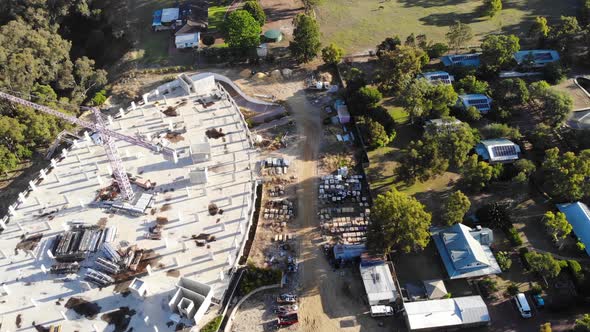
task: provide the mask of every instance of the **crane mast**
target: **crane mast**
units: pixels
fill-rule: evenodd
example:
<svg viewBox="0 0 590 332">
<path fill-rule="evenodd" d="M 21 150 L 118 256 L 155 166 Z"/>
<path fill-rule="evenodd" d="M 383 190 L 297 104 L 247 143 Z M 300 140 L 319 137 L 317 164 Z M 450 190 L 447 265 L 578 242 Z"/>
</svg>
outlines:
<svg viewBox="0 0 590 332">
<path fill-rule="evenodd" d="M 98 133 L 102 141 L 103 146 L 122 194 L 126 200 L 131 200 L 134 196 L 132 187 L 117 149 L 114 139 L 121 140 L 165 155 L 173 158 L 175 163 L 177 160 L 177 155 L 175 150 L 170 148 L 154 144 L 135 137 L 130 136 L 108 129 L 104 121 L 98 108 L 91 108 L 96 119 L 96 123 L 82 120 L 75 117 L 58 111 L 46 106 L 40 105 L 24 99 L 2 92 L 0 92 L 0 98 L 7 100 L 14 103 L 33 108 L 44 113 L 52 115 L 72 123 L 92 130 Z"/>
</svg>

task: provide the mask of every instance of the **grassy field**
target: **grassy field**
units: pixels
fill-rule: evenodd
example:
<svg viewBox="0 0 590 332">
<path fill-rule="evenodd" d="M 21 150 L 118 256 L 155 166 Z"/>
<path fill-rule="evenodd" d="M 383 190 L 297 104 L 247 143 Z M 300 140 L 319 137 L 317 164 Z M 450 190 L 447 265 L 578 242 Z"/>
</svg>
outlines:
<svg viewBox="0 0 590 332">
<path fill-rule="evenodd" d="M 161 63 L 165 62 L 168 56 L 168 47 L 171 36 L 167 31 L 154 32 L 151 27 L 152 26 L 153 12 L 156 10 L 171 7 L 177 2 L 174 0 L 129 0 L 131 11 L 130 9 L 131 20 L 133 27 L 132 31 L 135 33 L 135 47 L 139 50 L 143 50 L 143 54 L 141 61 L 147 63 Z"/>
<path fill-rule="evenodd" d="M 210 31 L 219 29 L 224 20 L 224 16 L 229 6 L 225 5 L 218 5 L 216 6 L 210 6 L 208 10 L 208 16 L 209 24 L 208 28 Z"/>
<path fill-rule="evenodd" d="M 502 13 L 491 20 L 483 16 L 482 0 L 324 0 L 316 11 L 320 23 L 324 44 L 334 42 L 350 52 L 358 52 L 373 48 L 388 36 L 398 35 L 404 38 L 411 33 L 418 34 L 425 33 L 430 40 L 443 41 L 449 25 L 457 19 L 472 26 L 476 39 L 480 39 L 487 34 L 501 32 L 519 34 L 527 31 L 536 16 L 547 16 L 550 22 L 557 20 L 562 15 L 575 15 L 578 0 L 545 1 L 541 0 L 504 0 Z"/>
</svg>

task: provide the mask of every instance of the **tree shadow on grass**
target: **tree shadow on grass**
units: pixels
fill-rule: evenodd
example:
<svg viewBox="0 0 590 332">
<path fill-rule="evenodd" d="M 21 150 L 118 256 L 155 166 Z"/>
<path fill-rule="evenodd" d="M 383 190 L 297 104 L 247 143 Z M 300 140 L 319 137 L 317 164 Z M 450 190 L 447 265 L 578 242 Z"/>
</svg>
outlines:
<svg viewBox="0 0 590 332">
<path fill-rule="evenodd" d="M 399 3 L 403 4 L 403 6 L 408 8 L 411 7 L 420 7 L 427 8 L 447 6 L 454 6 L 463 4 L 469 1 L 467 0 L 398 0 Z"/>
<path fill-rule="evenodd" d="M 435 26 L 449 26 L 458 21 L 467 24 L 475 23 L 484 21 L 489 18 L 485 16 L 483 6 L 481 6 L 476 10 L 469 13 L 461 13 L 459 14 L 454 12 L 430 14 L 430 15 L 421 18 L 418 20 L 422 22 L 426 25 Z"/>
</svg>

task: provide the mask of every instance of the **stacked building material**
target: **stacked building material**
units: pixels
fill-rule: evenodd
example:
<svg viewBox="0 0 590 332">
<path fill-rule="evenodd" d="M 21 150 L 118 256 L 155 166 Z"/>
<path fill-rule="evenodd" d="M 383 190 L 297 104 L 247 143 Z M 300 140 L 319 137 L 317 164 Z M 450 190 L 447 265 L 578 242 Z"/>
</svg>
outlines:
<svg viewBox="0 0 590 332">
<path fill-rule="evenodd" d="M 114 283 L 115 279 L 109 276 L 104 273 L 97 271 L 93 269 L 89 268 L 86 273 L 85 278 L 86 279 L 92 282 L 101 287 L 105 287 L 110 285 Z"/>
<path fill-rule="evenodd" d="M 80 270 L 80 265 L 76 262 L 72 263 L 58 263 L 53 265 L 50 269 L 50 273 L 55 274 L 63 274 L 76 273 Z"/>
<path fill-rule="evenodd" d="M 121 270 L 120 266 L 117 264 L 112 262 L 112 261 L 102 258 L 98 257 L 95 262 L 97 267 L 97 268 L 106 273 L 113 274 L 118 274 Z"/>
</svg>

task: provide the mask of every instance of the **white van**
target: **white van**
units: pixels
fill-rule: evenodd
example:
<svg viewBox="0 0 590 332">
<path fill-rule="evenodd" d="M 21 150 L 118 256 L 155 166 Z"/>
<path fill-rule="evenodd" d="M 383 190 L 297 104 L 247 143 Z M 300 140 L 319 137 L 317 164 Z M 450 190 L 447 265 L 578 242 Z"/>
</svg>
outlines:
<svg viewBox="0 0 590 332">
<path fill-rule="evenodd" d="M 526 294 L 520 293 L 516 295 L 515 300 L 518 309 L 520 313 L 523 318 L 531 318 L 532 314 L 531 309 L 525 295 Z"/>
<path fill-rule="evenodd" d="M 371 306 L 371 317 L 393 316 L 393 308 L 390 306 L 381 305 L 377 305 L 375 306 Z"/>
</svg>

